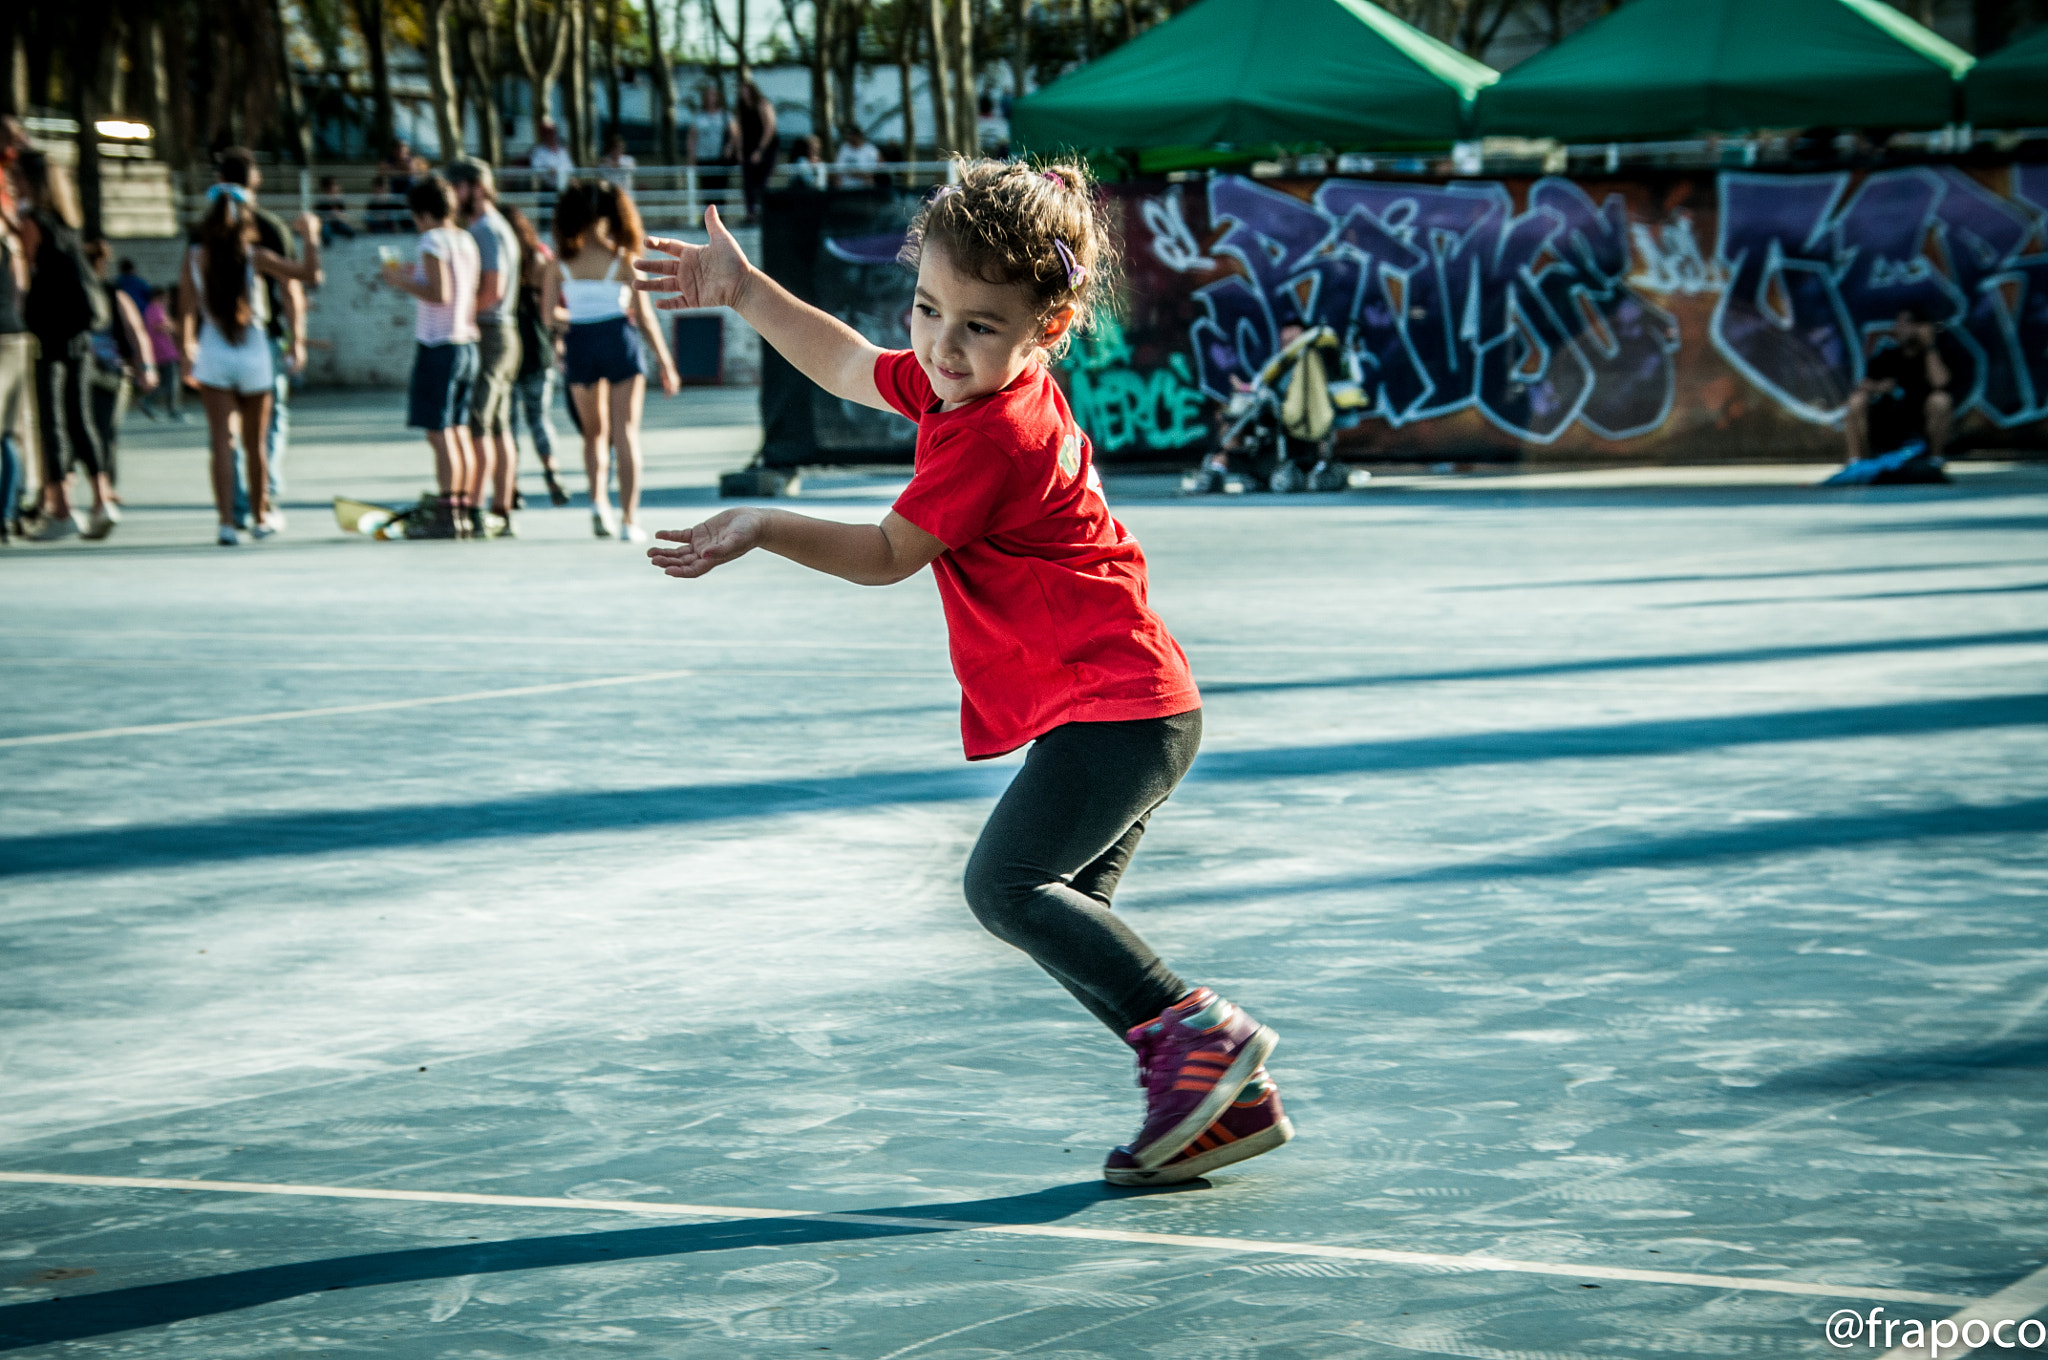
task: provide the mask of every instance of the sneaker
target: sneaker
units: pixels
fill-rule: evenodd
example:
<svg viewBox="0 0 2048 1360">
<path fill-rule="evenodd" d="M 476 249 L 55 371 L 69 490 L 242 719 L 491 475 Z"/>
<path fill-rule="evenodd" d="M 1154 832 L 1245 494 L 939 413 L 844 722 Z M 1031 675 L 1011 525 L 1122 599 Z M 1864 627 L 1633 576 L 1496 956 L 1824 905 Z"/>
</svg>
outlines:
<svg viewBox="0 0 2048 1360">
<path fill-rule="evenodd" d="M 511 509 L 515 511 L 524 510 L 526 506 L 526 500 L 521 490 L 513 488 Z"/>
<path fill-rule="evenodd" d="M 287 517 L 285 512 L 280 508 L 273 506 L 265 511 L 264 522 L 272 532 L 281 533 L 287 528 Z"/>
<path fill-rule="evenodd" d="M 1154 1170 L 1172 1159 L 1214 1123 L 1248 1084 L 1278 1042 L 1276 1034 L 1206 988 L 1197 988 L 1154 1020 L 1133 1028 L 1125 1037 L 1138 1054 L 1139 1082 L 1147 1091 L 1147 1116 L 1139 1134 L 1125 1148 L 1140 1170 Z"/>
<path fill-rule="evenodd" d="M 561 485 L 555 474 L 551 470 L 545 477 L 547 487 L 552 505 L 559 507 L 569 504 L 571 498 L 569 494 Z"/>
<path fill-rule="evenodd" d="M 81 538 L 97 541 L 107 538 L 121 519 L 117 506 L 110 501 L 94 506 L 87 524 L 81 532 Z"/>
<path fill-rule="evenodd" d="M 619 538 L 623 543 L 632 544 L 639 544 L 647 541 L 647 534 L 638 524 L 629 522 L 622 525 L 619 531 Z"/>
<path fill-rule="evenodd" d="M 81 532 L 81 527 L 74 513 L 62 516 L 40 516 L 26 537 L 35 542 L 52 542 L 76 536 Z"/>
<path fill-rule="evenodd" d="M 267 515 L 257 519 L 252 525 L 249 531 L 252 538 L 258 541 L 266 540 L 276 534 L 277 530 Z"/>
<path fill-rule="evenodd" d="M 468 536 L 480 539 L 489 537 L 484 507 L 473 505 L 467 508 L 466 517 Z"/>
<path fill-rule="evenodd" d="M 237 529 L 231 524 L 220 524 L 217 530 L 217 543 L 221 546 L 239 546 L 241 540 Z"/>
<path fill-rule="evenodd" d="M 1142 1169 L 1128 1147 L 1118 1147 L 1109 1154 L 1104 1166 L 1104 1180 L 1114 1185 L 1145 1186 L 1174 1184 L 1197 1179 L 1218 1168 L 1268 1152 L 1291 1140 L 1295 1131 L 1283 1108 L 1276 1085 L 1261 1066 L 1222 1115 L 1173 1158 L 1151 1170 Z"/>
<path fill-rule="evenodd" d="M 594 536 L 601 538 L 612 538 L 615 534 L 615 524 L 609 507 L 592 510 L 592 528 Z"/>
</svg>

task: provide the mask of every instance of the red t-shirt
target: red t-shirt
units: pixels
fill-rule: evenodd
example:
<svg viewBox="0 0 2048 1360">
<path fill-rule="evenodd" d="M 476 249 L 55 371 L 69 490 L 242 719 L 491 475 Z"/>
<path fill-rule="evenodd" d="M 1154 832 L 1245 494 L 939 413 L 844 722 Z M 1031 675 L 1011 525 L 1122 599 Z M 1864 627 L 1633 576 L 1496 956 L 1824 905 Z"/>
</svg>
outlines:
<svg viewBox="0 0 2048 1360">
<path fill-rule="evenodd" d="M 1034 361 L 1008 387 L 949 412 L 936 409 L 941 403 L 912 351 L 894 351 L 878 358 L 874 376 L 882 398 L 919 425 L 913 480 L 893 506 L 897 514 L 948 545 L 932 564 L 947 618 L 953 667 L 962 689 L 962 740 L 969 760 L 999 756 L 1066 722 L 1150 719 L 1189 711 L 1201 705 L 1184 653 L 1147 604 L 1146 564 L 1138 543 L 1107 510 L 1089 444 L 1045 365 Z"/>
</svg>

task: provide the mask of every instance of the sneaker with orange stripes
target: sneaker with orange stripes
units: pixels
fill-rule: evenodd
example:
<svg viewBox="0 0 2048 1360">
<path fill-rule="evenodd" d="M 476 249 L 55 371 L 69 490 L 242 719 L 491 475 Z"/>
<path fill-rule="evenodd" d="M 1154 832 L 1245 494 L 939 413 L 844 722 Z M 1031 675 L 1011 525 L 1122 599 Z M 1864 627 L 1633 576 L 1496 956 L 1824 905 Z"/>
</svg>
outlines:
<svg viewBox="0 0 2048 1360">
<path fill-rule="evenodd" d="M 1272 1150 L 1292 1139 L 1295 1129 L 1283 1110 L 1277 1086 L 1261 1067 L 1224 1114 L 1170 1161 L 1150 1171 L 1140 1167 L 1127 1148 L 1113 1149 L 1104 1165 L 1104 1179 L 1112 1184 L 1128 1186 L 1168 1185 L 1193 1180 L 1219 1168 Z"/>
<path fill-rule="evenodd" d="M 1147 1091 L 1147 1116 L 1139 1133 L 1125 1149 L 1140 1169 L 1153 1170 L 1170 1161 L 1215 1122 L 1253 1077 L 1277 1043 L 1276 1034 L 1206 988 L 1197 988 L 1155 1019 L 1130 1030 L 1125 1037 L 1138 1054 L 1139 1083 Z"/>
</svg>

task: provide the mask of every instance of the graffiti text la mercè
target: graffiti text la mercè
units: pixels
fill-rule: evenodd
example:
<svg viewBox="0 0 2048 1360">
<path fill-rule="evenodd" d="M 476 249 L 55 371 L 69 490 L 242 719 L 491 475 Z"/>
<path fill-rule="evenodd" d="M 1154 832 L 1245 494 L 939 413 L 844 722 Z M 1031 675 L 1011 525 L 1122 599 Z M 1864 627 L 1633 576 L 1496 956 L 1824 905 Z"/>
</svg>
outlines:
<svg viewBox="0 0 2048 1360">
<path fill-rule="evenodd" d="M 1620 193 L 1596 201 L 1573 181 L 1549 177 L 1530 184 L 1522 212 L 1500 182 L 1418 184 L 1327 179 L 1305 200 L 1232 175 L 1209 181 L 1206 204 L 1212 237 L 1205 246 L 1187 224 L 1178 186 L 1141 203 L 1151 256 L 1193 284 L 1186 360 L 1146 376 L 1112 365 L 1081 363 L 1120 394 L 1090 431 L 1149 447 L 1179 447 L 1199 438 L 1191 390 L 1222 401 L 1262 367 L 1290 325 L 1332 325 L 1359 356 L 1372 402 L 1368 417 L 1393 428 L 1472 410 L 1515 439 L 1548 444 L 1576 425 L 1605 440 L 1651 435 L 1697 393 L 1677 390 L 1680 328 L 1668 306 L 1681 296 L 1720 294 L 1707 330 L 1716 358 L 1798 421 L 1834 423 L 1862 371 L 1872 338 L 1909 302 L 1948 324 L 1942 345 L 1957 375 L 1958 406 L 2007 427 L 2048 418 L 2048 252 L 2042 249 L 2048 166 L 2013 166 L 2009 198 L 1950 168 L 1911 168 L 1872 173 L 1853 189 L 1849 175 L 1719 175 L 1713 258 L 1702 259 L 1687 213 L 1633 221 Z"/>
</svg>

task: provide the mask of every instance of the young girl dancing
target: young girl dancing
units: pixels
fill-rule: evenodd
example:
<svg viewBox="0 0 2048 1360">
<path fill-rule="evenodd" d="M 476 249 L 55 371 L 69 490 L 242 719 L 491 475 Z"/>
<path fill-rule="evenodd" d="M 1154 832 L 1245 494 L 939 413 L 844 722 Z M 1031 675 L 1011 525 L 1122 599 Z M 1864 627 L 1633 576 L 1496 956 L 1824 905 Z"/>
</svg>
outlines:
<svg viewBox="0 0 2048 1360">
<path fill-rule="evenodd" d="M 1182 651 L 1147 604 L 1146 562 L 1135 539 L 1108 513 L 1087 441 L 1045 364 L 1103 302 L 1112 253 L 1086 172 L 1073 165 L 972 162 L 928 203 L 912 227 L 904 258 L 918 269 L 909 350 L 886 352 L 757 271 L 710 209 L 707 246 L 651 238 L 638 287 L 668 296 L 659 307 L 731 306 L 810 379 L 837 396 L 900 413 L 918 423 L 913 480 L 880 525 L 847 525 L 762 507 L 727 510 L 687 530 L 662 530 L 648 556 L 671 577 L 695 578 L 758 547 L 860 585 L 894 584 L 931 565 L 947 617 L 967 758 L 986 759 L 1031 745 L 1022 768 L 997 805 L 966 865 L 965 896 L 984 927 L 1027 954 L 1135 1050 L 1147 1109 L 1137 1137 L 1110 1152 L 1103 1175 L 1115 1184 L 1185 1181 L 1284 1144 L 1293 1134 L 1263 1063 L 1276 1035 L 1206 988 L 1187 985 L 1109 907 L 1151 814 L 1169 797 L 1197 754 L 1201 702 Z"/>
</svg>

